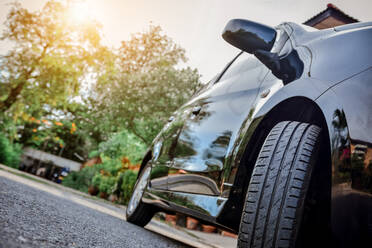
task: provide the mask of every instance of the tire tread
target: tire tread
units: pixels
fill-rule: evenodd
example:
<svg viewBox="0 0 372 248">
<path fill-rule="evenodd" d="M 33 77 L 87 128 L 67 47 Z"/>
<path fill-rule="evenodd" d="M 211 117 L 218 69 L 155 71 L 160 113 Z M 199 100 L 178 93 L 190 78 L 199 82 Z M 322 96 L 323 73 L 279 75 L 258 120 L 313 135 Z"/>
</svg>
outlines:
<svg viewBox="0 0 372 248">
<path fill-rule="evenodd" d="M 268 135 L 261 149 L 254 169 L 251 177 L 251 181 L 248 188 L 240 229 L 238 247 L 294 247 L 295 240 L 299 227 L 299 218 L 310 179 L 313 159 L 320 131 L 319 127 L 305 123 L 301 123 L 293 121 L 285 121 L 277 124 Z"/>
</svg>

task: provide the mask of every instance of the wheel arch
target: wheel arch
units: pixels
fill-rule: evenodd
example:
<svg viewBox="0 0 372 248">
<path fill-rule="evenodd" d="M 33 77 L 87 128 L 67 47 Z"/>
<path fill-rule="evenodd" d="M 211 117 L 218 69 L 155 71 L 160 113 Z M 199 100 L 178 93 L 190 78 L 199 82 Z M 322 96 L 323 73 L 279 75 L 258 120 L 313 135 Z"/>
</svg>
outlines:
<svg viewBox="0 0 372 248">
<path fill-rule="evenodd" d="M 317 164 L 322 164 L 327 166 L 319 166 L 317 173 L 322 173 L 325 175 L 330 176 L 331 161 L 330 142 L 328 131 L 327 122 L 322 110 L 318 104 L 309 98 L 302 96 L 296 96 L 285 99 L 274 106 L 267 112 L 251 122 L 258 121 L 258 125 L 252 125 L 253 130 L 248 142 L 241 157 L 238 161 L 239 165 L 237 170 L 232 188 L 230 192 L 228 203 L 223 213 L 231 213 L 226 215 L 222 213 L 220 220 L 222 222 L 231 223 L 239 223 L 244 203 L 246 193 L 254 166 L 262 145 L 272 128 L 278 123 L 285 120 L 304 122 L 314 124 L 322 128 L 322 133 L 321 137 L 322 143 Z M 237 224 L 234 226 L 227 226 L 238 231 L 239 225 Z M 323 186 L 328 188 L 326 194 L 330 193 L 330 185 Z M 230 221 L 232 217 L 235 221 Z"/>
<path fill-rule="evenodd" d="M 138 174 L 137 179 L 143 169 L 146 165 L 152 158 L 152 151 L 150 148 L 145 154 L 145 155 L 141 163 L 140 168 L 138 172 Z"/>
</svg>

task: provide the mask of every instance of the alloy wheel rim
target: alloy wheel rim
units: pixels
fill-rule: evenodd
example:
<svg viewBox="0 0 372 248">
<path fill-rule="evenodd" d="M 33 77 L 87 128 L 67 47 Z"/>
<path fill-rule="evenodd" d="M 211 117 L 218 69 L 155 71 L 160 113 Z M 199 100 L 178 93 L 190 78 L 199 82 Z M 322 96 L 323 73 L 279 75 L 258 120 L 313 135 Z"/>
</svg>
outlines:
<svg viewBox="0 0 372 248">
<path fill-rule="evenodd" d="M 150 174 L 151 168 L 149 167 L 147 167 L 141 176 L 136 185 L 132 195 L 128 204 L 127 211 L 128 215 L 134 214 L 133 213 L 138 206 L 141 201 L 142 197 L 142 196 L 147 185 L 147 180 Z"/>
</svg>

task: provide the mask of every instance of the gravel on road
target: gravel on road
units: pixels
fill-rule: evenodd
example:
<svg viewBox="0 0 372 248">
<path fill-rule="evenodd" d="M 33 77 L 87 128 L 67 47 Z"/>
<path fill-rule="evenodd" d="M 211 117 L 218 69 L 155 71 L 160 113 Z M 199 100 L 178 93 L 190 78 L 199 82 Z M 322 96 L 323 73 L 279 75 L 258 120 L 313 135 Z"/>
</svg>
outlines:
<svg viewBox="0 0 372 248">
<path fill-rule="evenodd" d="M 188 247 L 182 244 L 147 230 L 128 223 L 123 220 L 107 214 L 100 212 L 77 203 L 14 181 L 0 175 L 0 248 L 29 247 L 128 247 Z"/>
</svg>

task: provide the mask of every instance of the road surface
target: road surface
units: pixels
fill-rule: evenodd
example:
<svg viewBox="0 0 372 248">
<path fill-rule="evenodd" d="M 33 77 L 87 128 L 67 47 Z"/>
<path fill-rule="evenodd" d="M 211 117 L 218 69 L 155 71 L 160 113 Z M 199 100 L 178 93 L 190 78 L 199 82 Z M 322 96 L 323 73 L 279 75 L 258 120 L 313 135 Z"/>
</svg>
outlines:
<svg viewBox="0 0 372 248">
<path fill-rule="evenodd" d="M 13 178 L 4 171 L 0 169 L 0 248 L 27 247 L 147 247 L 188 247 L 188 246 L 145 229 L 136 226 L 126 222 L 119 216 L 115 216 L 116 211 L 112 211 L 107 206 L 103 207 L 92 207 L 93 201 L 82 197 L 72 196 L 65 197 L 67 193 L 49 193 L 11 179 Z M 104 212 L 109 210 L 110 214 Z"/>
</svg>

